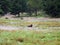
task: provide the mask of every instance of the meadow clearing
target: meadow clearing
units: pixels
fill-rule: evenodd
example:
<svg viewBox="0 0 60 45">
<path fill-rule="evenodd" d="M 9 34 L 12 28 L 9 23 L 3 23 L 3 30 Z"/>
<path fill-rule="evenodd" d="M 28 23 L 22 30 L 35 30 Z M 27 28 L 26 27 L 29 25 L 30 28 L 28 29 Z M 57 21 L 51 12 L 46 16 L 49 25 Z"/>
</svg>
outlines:
<svg viewBox="0 0 60 45">
<path fill-rule="evenodd" d="M 46 19 L 42 18 L 26 18 L 28 19 L 24 18 L 23 20 L 19 19 L 7 19 L 1 18 L 0 21 L 0 26 L 2 26 L 1 28 L 0 31 L 0 45 L 60 45 L 60 19 L 50 19 L 44 18 Z M 33 24 L 33 27 L 26 27 L 31 24 L 32 24 Z M 4 30 L 3 28 L 2 30 L 2 27 L 4 27 L 4 26 L 8 28 Z M 14 28 L 13 30 L 7 26 L 10 26 Z M 16 29 L 17 28 L 19 29 Z M 11 30 L 10 31 L 10 29 L 11 29 Z"/>
</svg>

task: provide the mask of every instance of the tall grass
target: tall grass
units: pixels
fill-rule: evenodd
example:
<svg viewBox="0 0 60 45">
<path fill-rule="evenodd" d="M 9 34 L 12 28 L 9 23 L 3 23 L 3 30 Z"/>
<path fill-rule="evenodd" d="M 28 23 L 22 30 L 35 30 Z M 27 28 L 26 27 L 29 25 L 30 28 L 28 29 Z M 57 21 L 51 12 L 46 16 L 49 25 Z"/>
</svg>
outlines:
<svg viewBox="0 0 60 45">
<path fill-rule="evenodd" d="M 60 45 L 59 41 L 60 43 L 60 31 L 47 32 L 35 31 L 25 31 L 19 30 L 21 31 L 0 31 L 0 45 Z"/>
</svg>

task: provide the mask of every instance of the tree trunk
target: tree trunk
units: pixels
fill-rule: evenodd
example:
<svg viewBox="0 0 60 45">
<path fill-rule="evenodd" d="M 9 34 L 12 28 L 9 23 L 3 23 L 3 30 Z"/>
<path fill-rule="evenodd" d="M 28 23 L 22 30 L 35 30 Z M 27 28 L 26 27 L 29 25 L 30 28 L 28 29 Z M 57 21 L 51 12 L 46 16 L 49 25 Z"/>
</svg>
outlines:
<svg viewBox="0 0 60 45">
<path fill-rule="evenodd" d="M 37 16 L 37 9 L 35 9 L 35 16 Z"/>
<path fill-rule="evenodd" d="M 20 14 L 18 12 L 18 17 L 20 17 Z"/>
<path fill-rule="evenodd" d="M 29 15 L 32 16 L 32 12 L 30 10 Z"/>
<path fill-rule="evenodd" d="M 35 15 L 37 16 L 37 11 L 35 11 Z"/>
</svg>

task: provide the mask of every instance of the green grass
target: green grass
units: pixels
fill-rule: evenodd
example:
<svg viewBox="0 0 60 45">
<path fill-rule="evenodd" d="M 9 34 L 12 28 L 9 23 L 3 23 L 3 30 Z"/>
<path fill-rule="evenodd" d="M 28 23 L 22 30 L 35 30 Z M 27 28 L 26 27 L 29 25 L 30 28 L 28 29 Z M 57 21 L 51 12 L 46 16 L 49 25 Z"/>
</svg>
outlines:
<svg viewBox="0 0 60 45">
<path fill-rule="evenodd" d="M 44 31 L 46 30 L 42 31 L 33 31 L 29 30 L 31 31 L 27 30 L 29 31 L 24 30 L 20 30 L 14 31 L 15 30 L 11 31 L 8 31 L 0 30 L 0 45 L 60 45 L 60 29 L 56 29 L 52 30 L 54 29 L 50 30 L 49 29 L 48 27 L 60 27 L 60 22 L 58 21 L 59 22 L 55 21 L 51 21 L 41 22 L 29 22 L 21 20 L 16 20 L 4 19 L 0 19 L 0 25 L 6 25 L 15 26 L 19 26 L 26 27 L 27 25 L 32 24 L 36 25 L 36 27 L 43 28 L 46 29 L 44 28 L 48 28 L 48 30 Z M 15 22 L 13 23 L 10 22 Z M 44 29 L 42 29 L 42 30 L 43 30 Z"/>
<path fill-rule="evenodd" d="M 60 31 L 47 32 L 35 31 L 0 31 L 0 45 L 60 45 Z"/>
</svg>

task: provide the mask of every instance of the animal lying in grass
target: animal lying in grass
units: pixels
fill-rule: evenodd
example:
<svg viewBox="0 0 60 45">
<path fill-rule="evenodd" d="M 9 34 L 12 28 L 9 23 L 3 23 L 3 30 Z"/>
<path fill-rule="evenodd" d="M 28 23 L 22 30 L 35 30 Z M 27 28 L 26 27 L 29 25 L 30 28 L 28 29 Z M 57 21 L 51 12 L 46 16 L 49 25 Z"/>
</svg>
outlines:
<svg viewBox="0 0 60 45">
<path fill-rule="evenodd" d="M 8 17 L 4 18 L 7 19 L 8 19 Z"/>
<path fill-rule="evenodd" d="M 27 26 L 29 27 L 33 27 L 33 25 L 31 24 L 29 25 Z"/>
</svg>

